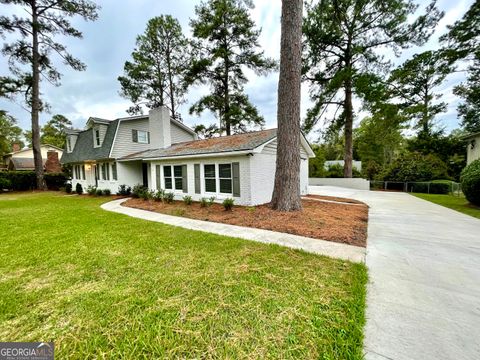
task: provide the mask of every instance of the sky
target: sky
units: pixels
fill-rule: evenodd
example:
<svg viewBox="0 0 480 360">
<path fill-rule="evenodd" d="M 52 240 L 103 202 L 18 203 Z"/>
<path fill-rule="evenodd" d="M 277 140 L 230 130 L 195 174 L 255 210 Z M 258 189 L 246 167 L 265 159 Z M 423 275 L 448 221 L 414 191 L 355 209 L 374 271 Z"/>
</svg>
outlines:
<svg viewBox="0 0 480 360">
<path fill-rule="evenodd" d="M 55 114 L 63 114 L 72 121 L 75 128 L 84 128 L 87 120 L 90 116 L 112 119 L 127 116 L 126 109 L 132 104 L 119 95 L 120 87 L 117 77 L 123 74 L 123 64 L 128 60 L 135 45 L 136 36 L 144 32 L 148 19 L 156 16 L 169 14 L 178 19 L 186 35 L 190 36 L 189 19 L 195 16 L 194 10 L 201 0 L 103 0 L 97 2 L 101 7 L 98 20 L 94 22 L 86 22 L 79 18 L 72 18 L 72 24 L 83 33 L 83 39 L 59 38 L 72 54 L 82 60 L 88 66 L 85 72 L 76 72 L 57 61 L 58 68 L 63 75 L 60 87 L 55 87 L 46 82 L 42 82 L 41 89 L 44 99 L 51 105 L 50 113 L 42 113 L 40 117 L 41 126 Z M 266 55 L 279 60 L 280 50 L 280 28 L 281 0 L 253 0 L 255 8 L 251 10 L 251 15 L 257 27 L 261 29 L 260 44 Z M 246 93 L 265 119 L 266 128 L 276 127 L 276 114 L 278 71 L 262 77 L 248 71 L 249 82 L 245 86 Z M 424 46 L 407 49 L 396 59 L 390 52 L 386 53 L 396 65 L 401 63 L 416 53 L 438 48 L 438 38 L 446 32 L 446 26 L 461 18 L 474 0 L 438 0 L 437 6 L 446 13 L 431 38 Z M 448 111 L 438 117 L 438 124 L 449 130 L 459 127 L 456 110 L 459 100 L 452 92 L 453 87 L 465 79 L 465 73 L 458 72 L 449 76 L 439 90 L 448 106 Z M 190 89 L 186 97 L 187 101 L 180 109 L 184 123 L 191 126 L 195 124 L 209 124 L 215 121 L 212 115 L 207 112 L 198 117 L 187 113 L 189 108 L 203 94 L 208 93 L 208 87 L 198 86 Z M 0 109 L 6 110 L 17 119 L 18 125 L 24 129 L 30 129 L 30 115 L 22 106 L 20 102 L 14 103 L 8 100 L 0 99 Z M 301 109 L 303 117 L 311 104 L 308 98 L 308 87 L 305 83 L 302 87 L 302 96 Z M 0 61 L 0 76 L 8 73 L 6 58 L 2 57 Z M 12 9 L 10 5 L 0 5 L 0 13 L 10 13 Z M 365 115 L 361 112 L 357 103 L 357 122 Z M 308 136 L 313 142 L 318 138 L 317 131 Z M 424 8 L 430 1 L 418 1 L 420 8 Z M 16 9 L 12 11 L 21 15 L 23 11 Z"/>
</svg>

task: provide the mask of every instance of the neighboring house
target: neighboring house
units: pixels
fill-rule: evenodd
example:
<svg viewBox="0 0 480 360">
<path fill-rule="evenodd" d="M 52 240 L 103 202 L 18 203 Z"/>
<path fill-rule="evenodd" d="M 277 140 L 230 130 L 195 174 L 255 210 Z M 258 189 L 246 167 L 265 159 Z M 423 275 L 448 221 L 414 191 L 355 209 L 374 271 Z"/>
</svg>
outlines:
<svg viewBox="0 0 480 360">
<path fill-rule="evenodd" d="M 131 186 L 142 184 L 153 190 L 163 189 L 174 192 L 177 199 L 190 194 L 195 201 L 203 197 L 214 197 L 219 201 L 229 197 L 234 198 L 236 204 L 247 205 L 255 205 L 269 202 L 273 191 L 276 157 L 276 130 L 274 129 L 202 140 L 198 140 L 194 131 L 182 123 L 170 118 L 167 108 L 150 110 L 149 116 L 138 116 L 109 120 L 90 118 L 87 123 L 87 131 L 67 131 L 67 148 L 60 162 L 73 165 L 73 188 L 79 182 L 84 188 L 92 186 L 117 192 L 119 185 L 124 184 Z M 299 151 L 301 155 L 301 192 L 306 195 L 308 188 L 308 157 L 314 157 L 313 151 L 303 135 Z"/>
<path fill-rule="evenodd" d="M 345 163 L 344 160 L 329 160 L 331 161 L 326 161 L 324 162 L 324 166 L 325 170 L 328 170 L 330 166 L 339 165 L 343 168 Z M 360 172 L 362 171 L 362 162 L 353 160 L 352 163 L 352 168 L 353 168 Z"/>
<path fill-rule="evenodd" d="M 480 132 L 476 132 L 478 133 L 473 133 L 464 137 L 464 138 L 467 142 L 467 165 L 474 161 L 475 160 L 480 159 Z"/>
<path fill-rule="evenodd" d="M 15 171 L 31 171 L 35 169 L 34 162 L 33 152 L 32 148 L 20 149 L 15 143 L 13 149 L 14 151 L 3 156 L 3 161 L 4 165 L 8 170 Z M 55 146 L 47 144 L 41 145 L 41 153 L 45 172 L 60 172 L 61 170 L 59 159 L 62 156 L 63 150 Z"/>
</svg>

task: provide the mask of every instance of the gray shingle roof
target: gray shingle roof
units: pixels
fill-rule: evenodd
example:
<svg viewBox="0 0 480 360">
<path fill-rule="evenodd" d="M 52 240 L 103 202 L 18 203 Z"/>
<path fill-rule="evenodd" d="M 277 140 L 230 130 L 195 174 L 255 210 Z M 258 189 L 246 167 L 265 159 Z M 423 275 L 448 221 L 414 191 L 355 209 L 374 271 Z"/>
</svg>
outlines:
<svg viewBox="0 0 480 360">
<path fill-rule="evenodd" d="M 266 130 L 253 132 L 202 140 L 197 140 L 175 144 L 165 149 L 154 149 L 136 153 L 126 156 L 120 159 L 127 160 L 155 158 L 194 155 L 218 153 L 252 150 L 261 145 L 275 138 L 277 133 L 277 129 Z"/>
<path fill-rule="evenodd" d="M 108 159 L 118 124 L 118 120 L 113 120 L 108 125 L 104 139 L 101 147 L 94 148 L 93 143 L 93 129 L 89 129 L 79 132 L 73 151 L 69 153 L 64 149 L 60 162 L 63 164 L 81 162 L 88 160 L 97 160 Z"/>
<path fill-rule="evenodd" d="M 13 157 L 9 159 L 9 162 L 8 167 L 12 170 L 34 170 L 35 168 L 34 162 L 34 158 L 15 158 Z M 45 165 L 46 159 L 42 159 L 43 165 Z"/>
</svg>

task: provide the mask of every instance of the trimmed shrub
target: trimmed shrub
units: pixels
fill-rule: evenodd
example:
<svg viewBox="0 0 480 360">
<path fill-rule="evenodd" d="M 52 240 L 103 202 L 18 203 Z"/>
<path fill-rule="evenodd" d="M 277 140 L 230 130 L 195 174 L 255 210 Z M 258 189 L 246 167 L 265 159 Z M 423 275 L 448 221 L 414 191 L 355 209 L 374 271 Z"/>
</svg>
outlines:
<svg viewBox="0 0 480 360">
<path fill-rule="evenodd" d="M 141 199 L 146 200 L 150 200 L 154 198 L 155 192 L 153 190 L 151 191 L 146 188 L 145 187 L 144 191 L 140 192 L 139 196 L 140 196 Z"/>
<path fill-rule="evenodd" d="M 48 189 L 51 190 L 58 190 L 62 187 L 65 186 L 67 179 L 66 175 L 63 173 L 45 173 L 44 176 L 45 181 Z"/>
<path fill-rule="evenodd" d="M 65 186 L 65 189 L 66 193 L 70 194 L 72 191 L 72 185 L 71 183 L 67 183 Z"/>
<path fill-rule="evenodd" d="M 480 206 L 480 158 L 471 163 L 462 171 L 460 179 L 461 183 L 462 190 L 467 200 L 471 203 L 475 205 Z"/>
<path fill-rule="evenodd" d="M 77 183 L 76 186 L 76 190 L 75 190 L 78 195 L 84 194 L 83 193 L 83 188 L 81 184 L 79 183 Z"/>
<path fill-rule="evenodd" d="M 157 201 L 163 201 L 165 193 L 166 192 L 162 189 L 159 189 L 161 190 L 156 191 L 153 197 L 154 200 Z"/>
<path fill-rule="evenodd" d="M 172 192 L 168 192 L 164 194 L 164 198 L 163 198 L 164 200 L 163 201 L 168 204 L 172 203 L 174 199 L 174 193 Z"/>
<path fill-rule="evenodd" d="M 141 184 L 135 184 L 131 190 L 131 194 L 133 198 L 141 198 L 142 195 L 146 190 L 147 192 L 147 188 Z"/>
<path fill-rule="evenodd" d="M 234 199 L 232 198 L 226 198 L 223 202 L 222 204 L 225 210 L 227 211 L 231 211 L 233 207 L 234 203 Z"/>
<path fill-rule="evenodd" d="M 97 187 L 95 194 L 97 196 L 102 196 L 104 193 L 102 189 L 98 189 Z"/>
<path fill-rule="evenodd" d="M 86 190 L 88 194 L 93 196 L 94 194 L 95 196 L 97 188 L 93 186 L 89 185 L 87 188 L 87 190 Z"/>
<path fill-rule="evenodd" d="M 187 205 L 191 205 L 192 203 L 192 196 L 187 195 L 186 194 L 183 198 L 184 203 Z"/>
<path fill-rule="evenodd" d="M 215 196 L 213 196 L 209 198 L 208 201 L 207 205 L 210 206 L 214 203 L 215 199 L 216 199 Z"/>
<path fill-rule="evenodd" d="M 200 200 L 200 206 L 203 207 L 207 207 L 208 205 L 208 199 L 204 197 L 203 196 Z"/>
<path fill-rule="evenodd" d="M 124 184 L 123 184 L 119 186 L 117 193 L 119 195 L 126 196 L 130 196 L 132 190 L 131 187 Z"/>
<path fill-rule="evenodd" d="M 0 178 L 0 192 L 4 190 L 7 190 L 11 188 L 11 184 L 10 180 L 4 178 Z"/>
<path fill-rule="evenodd" d="M 9 188 L 13 190 L 18 191 L 32 190 L 36 188 L 36 176 L 34 171 L 0 171 L 0 179 L 6 179 L 11 183 Z"/>
<path fill-rule="evenodd" d="M 111 195 L 111 190 L 109 189 L 104 189 L 103 192 L 104 195 L 109 196 Z"/>
</svg>

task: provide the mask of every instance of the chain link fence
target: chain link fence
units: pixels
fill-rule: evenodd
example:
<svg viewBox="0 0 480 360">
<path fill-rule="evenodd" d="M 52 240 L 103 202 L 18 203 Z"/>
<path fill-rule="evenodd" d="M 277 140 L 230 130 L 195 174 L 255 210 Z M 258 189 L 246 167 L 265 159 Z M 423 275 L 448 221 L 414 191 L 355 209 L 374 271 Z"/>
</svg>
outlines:
<svg viewBox="0 0 480 360">
<path fill-rule="evenodd" d="M 370 180 L 370 189 L 380 191 L 397 191 L 417 193 L 438 194 L 450 194 L 456 196 L 462 195 L 460 183 L 452 181 L 439 181 L 417 182 L 408 182 L 386 181 L 378 181 Z"/>
</svg>

